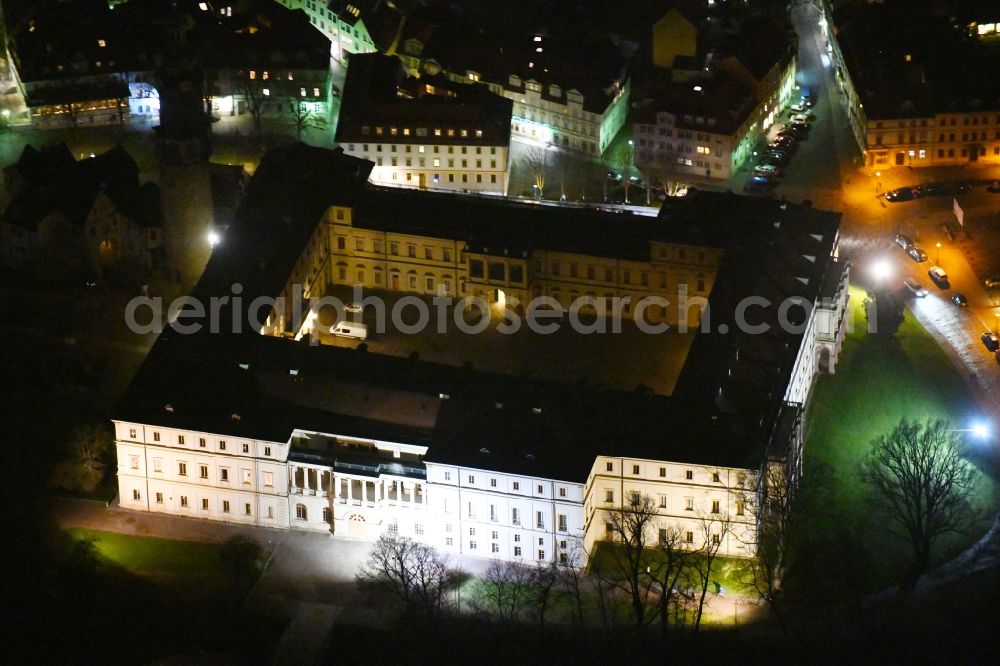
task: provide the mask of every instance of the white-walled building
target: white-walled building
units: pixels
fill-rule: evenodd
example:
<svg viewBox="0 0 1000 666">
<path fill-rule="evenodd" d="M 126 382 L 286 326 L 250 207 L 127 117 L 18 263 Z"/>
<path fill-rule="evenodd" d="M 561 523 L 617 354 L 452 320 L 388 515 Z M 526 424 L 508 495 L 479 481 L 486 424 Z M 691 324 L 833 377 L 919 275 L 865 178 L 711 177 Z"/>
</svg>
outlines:
<svg viewBox="0 0 1000 666">
<path fill-rule="evenodd" d="M 351 59 L 337 131 L 336 140 L 346 153 L 375 163 L 370 178 L 373 183 L 388 186 L 505 195 L 508 186 L 511 103 L 483 89 L 455 85 L 443 79 L 409 78 L 397 59 L 379 55 L 354 55 Z"/>
</svg>

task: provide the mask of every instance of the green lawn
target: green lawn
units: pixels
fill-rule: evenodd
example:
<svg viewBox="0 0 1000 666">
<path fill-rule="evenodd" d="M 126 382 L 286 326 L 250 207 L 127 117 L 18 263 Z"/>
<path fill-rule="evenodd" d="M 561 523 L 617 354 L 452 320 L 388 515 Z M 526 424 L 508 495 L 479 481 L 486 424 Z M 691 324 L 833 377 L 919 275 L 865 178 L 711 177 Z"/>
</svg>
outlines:
<svg viewBox="0 0 1000 666">
<path fill-rule="evenodd" d="M 861 592 L 897 583 L 907 554 L 904 546 L 887 533 L 886 526 L 872 513 L 858 469 L 874 438 L 889 431 L 904 417 L 916 419 L 945 418 L 962 429 L 979 416 L 979 409 L 959 373 L 933 339 L 908 312 L 896 335 L 868 335 L 862 306 L 863 290 L 851 289 L 851 308 L 855 328 L 845 341 L 836 374 L 819 377 L 806 419 L 803 490 L 800 504 L 804 521 L 794 539 L 789 581 L 798 583 L 802 592 L 828 587 Z M 983 512 L 992 512 L 996 488 L 991 479 L 983 474 L 978 501 Z M 942 542 L 938 559 L 953 555 L 977 537 L 979 533 Z"/>
<path fill-rule="evenodd" d="M 81 528 L 72 528 L 66 532 L 73 541 L 93 540 L 95 549 L 101 559 L 135 573 L 143 573 L 177 575 L 202 574 L 213 576 L 225 575 L 220 566 L 222 545 L 129 535 Z"/>
</svg>

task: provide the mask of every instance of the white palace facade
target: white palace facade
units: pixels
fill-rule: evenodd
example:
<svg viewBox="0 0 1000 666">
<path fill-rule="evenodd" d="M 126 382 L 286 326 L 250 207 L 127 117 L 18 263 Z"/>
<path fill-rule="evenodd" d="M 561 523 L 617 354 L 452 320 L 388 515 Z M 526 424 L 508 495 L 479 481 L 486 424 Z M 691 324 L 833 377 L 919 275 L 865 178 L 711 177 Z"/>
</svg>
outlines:
<svg viewBox="0 0 1000 666">
<path fill-rule="evenodd" d="M 566 248 L 618 267 L 635 254 L 648 257 L 650 242 L 658 238 L 696 254 L 711 274 L 707 302 L 713 325 L 695 336 L 671 396 L 541 380 L 354 349 L 295 341 L 294 326 L 251 324 L 246 329 L 183 335 L 171 325 L 162 332 L 114 417 L 120 507 L 125 509 L 272 528 L 313 530 L 370 542 L 387 533 L 409 537 L 454 555 L 536 562 L 564 562 L 609 537 L 612 514 L 648 496 L 657 510 L 649 539 L 675 529 L 693 550 L 716 544 L 721 555 L 740 557 L 752 552 L 756 523 L 752 505 L 763 492 L 760 469 L 780 463 L 793 483 L 801 475 L 802 418 L 817 374 L 834 371 L 846 326 L 849 265 L 837 259 L 839 215 L 790 203 L 702 192 L 663 212 L 655 224 L 592 211 L 573 213 L 480 197 L 449 196 L 372 187 L 367 181 L 373 164 L 333 151 L 298 145 L 269 152 L 260 163 L 232 231 L 217 248 L 193 296 L 206 302 L 242 282 L 244 302 L 281 296 L 290 284 L 323 293 L 330 284 L 349 283 L 348 275 L 331 272 L 346 251 L 367 252 L 369 239 L 347 236 L 347 231 L 406 231 L 407 237 L 380 236 L 390 254 L 420 259 L 468 264 L 469 280 L 475 277 L 474 262 L 520 261 L 527 270 L 530 253 L 561 249 L 572 230 L 589 237 Z M 764 336 L 739 327 L 739 303 L 749 295 L 763 296 L 773 305 L 744 323 L 770 329 Z M 664 265 L 683 276 L 684 254 L 664 253 Z M 419 285 L 388 282 L 375 287 L 413 293 Z M 218 321 L 239 320 L 234 298 Z M 276 304 L 262 314 L 269 320 L 290 315 Z M 468 286 L 446 293 L 461 298 L 475 292 Z M 801 308 L 778 309 L 791 300 Z"/>
</svg>

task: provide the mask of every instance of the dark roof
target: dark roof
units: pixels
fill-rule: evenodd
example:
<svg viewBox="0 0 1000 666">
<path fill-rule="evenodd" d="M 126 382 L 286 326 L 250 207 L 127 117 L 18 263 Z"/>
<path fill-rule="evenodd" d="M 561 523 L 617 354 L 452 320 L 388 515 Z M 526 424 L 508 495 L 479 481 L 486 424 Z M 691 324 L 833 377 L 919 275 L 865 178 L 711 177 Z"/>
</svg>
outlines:
<svg viewBox="0 0 1000 666">
<path fill-rule="evenodd" d="M 733 76 L 723 71 L 718 71 L 710 78 L 681 82 L 669 82 L 657 88 L 655 99 L 635 115 L 634 121 L 655 123 L 657 112 L 668 112 L 676 116 L 675 125 L 681 128 L 727 135 L 735 133 L 749 117 L 756 105 L 755 93 Z M 704 118 L 701 124 L 696 123 L 696 117 Z M 711 118 L 714 124 L 706 124 Z M 690 122 L 684 116 L 691 116 Z"/>
<path fill-rule="evenodd" d="M 765 447 L 783 403 L 783 389 L 798 340 L 793 337 L 702 334 L 695 340 L 675 395 L 669 398 L 644 392 L 622 392 L 487 372 L 259 335 L 248 327 L 235 334 L 224 331 L 181 335 L 169 328 L 161 334 L 114 415 L 117 419 L 276 441 L 288 441 L 294 429 L 430 446 L 427 460 L 582 482 L 599 454 L 727 466 L 757 465 Z M 405 210 L 411 225 L 522 245 L 539 242 L 579 247 L 607 244 L 602 255 L 655 234 L 728 249 L 710 300 L 714 320 L 732 323 L 729 312 L 741 296 L 758 293 L 776 301 L 787 294 L 813 296 L 818 292 L 837 233 L 839 215 L 773 201 L 726 194 L 699 193 L 664 210 L 659 220 L 472 198 L 375 188 L 365 184 L 372 163 L 301 144 L 268 152 L 247 189 L 247 195 L 223 244 L 217 248 L 194 294 L 204 300 L 229 293 L 234 281 L 245 284 L 244 300 L 277 293 L 329 204 L 355 205 L 354 224 L 398 225 Z M 294 453 L 331 457 L 337 452 L 324 449 Z M 716 386 L 723 385 L 723 400 L 717 400 Z"/>
<path fill-rule="evenodd" d="M 693 205 L 677 209 L 671 216 L 695 222 L 710 209 L 714 215 L 735 218 L 737 224 L 747 225 L 749 233 L 741 233 L 741 241 L 725 254 L 708 300 L 709 330 L 695 337 L 673 395 L 714 402 L 742 437 L 758 439 L 765 435 L 783 402 L 803 333 L 783 328 L 778 319 L 779 305 L 787 298 L 801 298 L 812 304 L 829 290 L 828 274 L 835 265 L 830 255 L 837 244 L 840 214 L 816 210 L 807 204 L 796 204 L 724 194 L 699 193 Z M 738 304 L 749 296 L 765 298 L 771 305 L 748 309 L 747 324 L 767 324 L 767 332 L 755 334 L 741 329 L 735 318 Z M 789 309 L 787 317 L 793 324 L 806 319 L 799 307 Z"/>
<path fill-rule="evenodd" d="M 140 188 L 138 177 L 138 166 L 125 149 L 119 146 L 97 156 L 74 162 L 66 147 L 45 149 L 41 154 L 33 149 L 25 148 L 17 167 L 24 180 L 23 188 L 4 212 L 4 221 L 29 229 L 35 229 L 40 221 L 54 211 L 58 211 L 72 224 L 82 226 L 99 192 L 106 194 L 131 221 L 143 226 L 162 226 L 162 213 L 159 209 L 158 188 Z"/>
<path fill-rule="evenodd" d="M 202 67 L 206 69 L 249 69 L 273 66 L 294 69 L 329 69 L 330 40 L 313 27 L 303 11 L 288 9 L 271 0 L 252 0 L 232 4 L 232 16 L 222 16 L 213 3 L 202 3 L 197 0 L 134 0 L 111 7 L 104 0 L 69 0 L 65 2 L 39 2 L 10 29 L 11 49 L 21 80 L 26 82 L 110 75 L 117 72 L 154 70 L 162 66 Z"/>
<path fill-rule="evenodd" d="M 852 81 L 864 107 L 865 116 L 869 119 L 920 117 L 949 112 L 1000 109 L 1000 76 L 983 76 L 984 72 L 1000 71 L 1000 44 L 983 41 L 969 36 L 967 24 L 956 22 L 954 8 L 935 0 L 886 0 L 882 3 L 845 5 L 833 15 L 837 38 Z M 1000 17 L 995 3 L 991 3 L 994 16 Z M 955 8 L 972 6 L 956 3 Z"/>
<path fill-rule="evenodd" d="M 509 145 L 512 101 L 493 94 L 481 86 L 455 84 L 440 77 L 408 78 L 398 59 L 377 54 L 355 54 L 350 57 L 337 130 L 337 142 L 421 143 L 479 145 Z M 450 94 L 428 92 L 427 86 L 433 86 Z M 383 127 L 385 133 L 382 137 L 375 134 L 374 127 Z M 425 128 L 426 136 L 417 136 L 416 128 Z M 389 136 L 392 127 L 399 129 L 396 136 Z M 404 135 L 403 128 L 410 128 L 410 136 Z M 454 137 L 446 135 L 449 128 L 454 130 Z M 434 136 L 434 129 L 441 130 L 442 136 Z M 476 130 L 481 130 L 483 136 L 477 136 Z M 467 134 L 461 137 L 463 128 Z"/>
</svg>

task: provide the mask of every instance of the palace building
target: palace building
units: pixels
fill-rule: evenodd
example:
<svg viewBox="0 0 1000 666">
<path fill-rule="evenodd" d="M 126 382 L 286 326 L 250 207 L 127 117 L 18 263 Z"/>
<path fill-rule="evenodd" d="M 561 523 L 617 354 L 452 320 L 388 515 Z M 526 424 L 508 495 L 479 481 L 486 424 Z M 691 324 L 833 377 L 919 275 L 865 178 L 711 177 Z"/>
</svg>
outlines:
<svg viewBox="0 0 1000 666">
<path fill-rule="evenodd" d="M 800 474 L 803 413 L 816 375 L 834 371 L 846 321 L 848 265 L 837 259 L 839 215 L 768 199 L 701 193 L 684 199 L 654 219 L 568 207 L 517 204 L 488 197 L 447 195 L 376 187 L 367 182 L 373 163 L 332 151 L 299 145 L 269 151 L 248 186 L 243 204 L 192 296 L 206 303 L 222 295 L 219 332 L 164 329 L 115 414 L 120 504 L 125 508 L 246 524 L 312 530 L 371 541 L 384 533 L 408 536 L 453 554 L 536 562 L 562 562 L 608 538 L 611 515 L 646 495 L 656 503 L 654 530 L 677 529 L 694 549 L 710 541 L 729 557 L 752 553 L 756 515 L 749 505 L 767 491 L 760 470 L 779 464 L 793 483 Z M 449 365 L 297 340 L 294 312 L 276 309 L 273 300 L 298 286 L 309 296 L 355 282 L 384 290 L 461 298 L 505 291 L 526 298 L 592 282 L 616 294 L 642 288 L 642 269 L 653 291 L 662 269 L 671 288 L 692 281 L 696 269 L 705 271 L 706 325 L 696 336 L 671 396 L 478 370 L 469 365 Z M 739 301 L 757 295 L 753 317 L 743 323 Z M 272 305 L 248 314 L 241 307 L 260 297 Z"/>
</svg>

